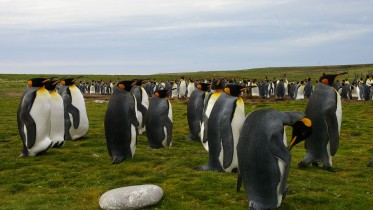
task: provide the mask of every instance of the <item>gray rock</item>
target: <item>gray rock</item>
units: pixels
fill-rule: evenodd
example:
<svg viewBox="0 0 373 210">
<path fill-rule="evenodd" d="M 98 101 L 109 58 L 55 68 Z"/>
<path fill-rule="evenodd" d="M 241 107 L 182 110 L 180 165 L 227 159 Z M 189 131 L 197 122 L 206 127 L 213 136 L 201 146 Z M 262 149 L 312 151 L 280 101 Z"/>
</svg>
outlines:
<svg viewBox="0 0 373 210">
<path fill-rule="evenodd" d="M 163 191 L 161 187 L 154 185 L 149 184 L 145 185 L 139 185 L 119 188 L 113 189 L 106 192 L 100 197 L 99 204 L 101 208 L 107 210 L 138 209 L 157 204 L 161 200 L 163 196 Z"/>
</svg>

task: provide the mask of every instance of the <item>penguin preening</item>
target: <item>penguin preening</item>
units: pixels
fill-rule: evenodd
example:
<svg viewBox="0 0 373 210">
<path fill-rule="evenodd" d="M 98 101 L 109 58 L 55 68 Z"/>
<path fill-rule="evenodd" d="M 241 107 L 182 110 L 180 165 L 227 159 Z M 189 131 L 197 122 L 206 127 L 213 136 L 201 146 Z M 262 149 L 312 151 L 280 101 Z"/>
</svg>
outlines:
<svg viewBox="0 0 373 210">
<path fill-rule="evenodd" d="M 187 107 L 187 116 L 189 128 L 189 139 L 191 140 L 200 142 L 201 140 L 201 125 L 203 121 L 203 117 L 204 101 L 210 87 L 210 83 L 198 83 L 196 88 L 192 93 L 190 96 Z"/>
<path fill-rule="evenodd" d="M 113 164 L 117 164 L 125 160 L 134 156 L 136 148 L 137 140 L 137 128 L 138 124 L 136 99 L 130 92 L 131 88 L 137 82 L 133 81 L 119 81 L 114 88 L 114 91 L 110 98 L 105 116 L 104 125 L 108 151 L 111 158 Z"/>
<path fill-rule="evenodd" d="M 241 129 L 245 118 L 244 102 L 240 96 L 242 91 L 247 89 L 246 87 L 238 85 L 228 84 L 224 89 L 224 91 L 217 100 L 211 112 L 208 122 L 208 131 L 207 129 L 209 153 L 208 156 L 208 164 L 199 168 L 203 170 L 224 171 L 229 172 L 233 172 L 237 170 L 237 160 L 236 147 Z"/>
<path fill-rule="evenodd" d="M 65 126 L 64 123 L 64 107 L 63 100 L 60 94 L 56 91 L 56 88 L 57 84 L 62 80 L 51 80 L 46 83 L 45 87 L 49 91 L 50 95 L 51 115 L 50 140 L 51 138 L 52 143 L 52 147 L 56 148 L 61 147 L 64 143 Z"/>
<path fill-rule="evenodd" d="M 237 147 L 238 166 L 237 191 L 239 191 L 243 181 L 249 203 L 250 209 L 270 209 L 279 207 L 287 191 L 286 183 L 289 172 L 291 156 L 290 151 L 294 146 L 303 140 L 312 133 L 312 123 L 310 119 L 306 118 L 304 114 L 299 112 L 285 112 L 273 110 L 257 110 L 248 115 L 244 122 L 240 135 Z M 291 143 L 287 148 L 286 134 L 284 126 L 293 126 Z"/>
<path fill-rule="evenodd" d="M 136 84 L 132 86 L 132 87 L 130 92 L 135 96 L 137 104 L 137 109 L 138 113 L 137 114 L 139 123 L 138 132 L 140 134 L 144 133 L 146 130 L 145 124 L 147 111 L 148 111 L 149 103 L 148 95 L 147 94 L 145 90 L 142 86 L 144 80 L 136 80 Z"/>
<path fill-rule="evenodd" d="M 61 86 L 59 92 L 63 99 L 65 112 L 65 133 L 64 140 L 75 140 L 82 137 L 87 133 L 89 128 L 89 124 L 84 98 L 82 94 L 79 89 L 75 86 L 75 82 L 79 77 L 74 78 L 66 78 L 61 81 Z"/>
<path fill-rule="evenodd" d="M 306 155 L 298 165 L 301 168 L 306 168 L 311 162 L 314 166 L 318 166 L 318 162 L 323 162 L 323 169 L 330 171 L 336 171 L 332 167 L 332 157 L 336 154 L 339 143 L 339 138 L 342 116 L 342 109 L 340 96 L 335 89 L 331 87 L 335 79 L 338 75 L 347 74 L 342 72 L 341 74 L 325 75 L 320 77 L 318 86 L 315 89 L 309 100 L 305 111 L 306 115 L 310 118 L 313 123 L 313 128 L 314 132 L 305 141 Z"/>
<path fill-rule="evenodd" d="M 45 88 L 45 84 L 51 79 L 39 78 L 32 78 L 27 83 L 27 87 L 22 96 L 21 101 L 18 108 L 17 114 L 17 118 L 18 128 L 21 139 L 23 143 L 23 148 L 22 152 L 20 156 L 35 156 L 41 154 L 45 152 L 52 146 L 52 142 L 50 138 L 51 118 L 50 114 L 51 114 L 50 96 L 49 92 Z"/>
<path fill-rule="evenodd" d="M 159 148 L 168 147 L 172 145 L 172 126 L 173 128 L 172 119 L 172 107 L 170 102 L 166 98 L 170 90 L 156 90 L 154 96 L 150 100 L 149 108 L 147 113 L 146 122 L 146 127 L 148 128 L 146 134 L 148 139 L 149 147 L 154 148 Z"/>
<path fill-rule="evenodd" d="M 208 126 L 208 120 L 210 116 L 213 107 L 218 98 L 221 96 L 223 89 L 224 85 L 222 80 L 216 79 L 218 80 L 213 80 L 211 84 L 211 92 L 206 95 L 204 101 L 203 115 L 202 117 L 201 132 L 200 137 L 202 144 L 206 150 L 207 151 L 209 150 L 208 143 L 208 138 L 207 134 Z"/>
</svg>

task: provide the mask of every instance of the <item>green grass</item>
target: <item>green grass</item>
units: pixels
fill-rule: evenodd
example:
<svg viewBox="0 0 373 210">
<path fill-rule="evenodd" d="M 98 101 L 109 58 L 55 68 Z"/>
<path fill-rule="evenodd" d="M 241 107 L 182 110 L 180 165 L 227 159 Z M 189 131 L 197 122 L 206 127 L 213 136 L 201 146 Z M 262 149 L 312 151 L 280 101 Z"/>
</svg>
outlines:
<svg viewBox="0 0 373 210">
<path fill-rule="evenodd" d="M 111 189 L 130 185 L 155 184 L 163 188 L 164 196 L 160 203 L 148 209 L 247 209 L 246 195 L 243 189 L 236 194 L 236 174 L 197 171 L 196 168 L 207 163 L 207 153 L 200 143 L 182 140 L 188 135 L 188 126 L 186 116 L 187 101 L 172 100 L 174 125 L 172 147 L 157 150 L 148 148 L 146 135 L 139 135 L 135 157 L 113 166 L 107 152 L 103 121 L 107 104 L 94 103 L 94 99 L 87 98 L 87 111 L 90 123 L 90 130 L 84 138 L 76 141 L 67 141 L 62 148 L 48 150 L 46 154 L 38 157 L 19 158 L 22 146 L 16 123 L 16 110 L 27 79 L 35 75 L 0 75 L 0 140 L 10 140 L 0 142 L 0 209 L 99 209 L 98 200 L 103 193 Z M 302 170 L 297 168 L 297 164 L 305 155 L 304 143 L 300 143 L 292 151 L 292 161 L 288 181 L 289 193 L 279 209 L 371 209 L 373 202 L 373 168 L 366 167 L 373 155 L 373 146 L 371 138 L 373 125 L 373 103 L 362 101 L 343 101 L 343 118 L 339 150 L 333 160 L 333 165 L 340 171 L 333 173 L 310 167 Z M 304 111 L 307 101 L 245 99 L 246 113 L 259 109 L 270 108 L 280 110 L 289 110 Z M 174 75 L 151 75 L 157 78 L 170 77 Z M 96 78 L 99 76 L 84 76 L 88 78 Z M 363 66 L 357 70 L 365 71 Z"/>
</svg>

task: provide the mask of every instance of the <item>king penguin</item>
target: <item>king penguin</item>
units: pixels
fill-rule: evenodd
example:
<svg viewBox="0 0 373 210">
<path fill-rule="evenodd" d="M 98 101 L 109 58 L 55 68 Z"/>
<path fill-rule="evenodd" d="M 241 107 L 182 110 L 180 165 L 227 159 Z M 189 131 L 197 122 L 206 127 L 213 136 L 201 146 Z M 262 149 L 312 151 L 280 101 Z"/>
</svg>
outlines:
<svg viewBox="0 0 373 210">
<path fill-rule="evenodd" d="M 65 131 L 64 124 L 64 107 L 63 100 L 61 96 L 56 90 L 56 85 L 61 81 L 59 80 L 51 80 L 46 83 L 45 87 L 49 91 L 50 95 L 51 115 L 51 123 L 50 134 L 50 138 L 52 142 L 52 147 L 56 148 L 61 147 L 64 143 L 64 135 Z"/>
<path fill-rule="evenodd" d="M 250 209 L 273 209 L 280 206 L 287 190 L 286 183 L 289 172 L 291 156 L 290 151 L 296 144 L 303 140 L 312 133 L 312 123 L 310 119 L 306 118 L 304 114 L 299 112 L 285 112 L 273 110 L 257 110 L 248 115 L 244 122 L 237 146 L 238 164 L 239 166 L 237 184 L 237 191 L 239 191 L 243 181 Z M 292 141 L 287 149 L 287 141 L 286 137 L 285 126 L 293 126 L 292 137 Z"/>
<path fill-rule="evenodd" d="M 137 140 L 137 128 L 138 124 L 136 99 L 130 92 L 131 88 L 137 81 L 119 81 L 114 88 L 114 91 L 110 98 L 105 116 L 104 125 L 108 151 L 111 158 L 113 164 L 117 164 L 125 160 L 134 156 L 136 148 Z"/>
<path fill-rule="evenodd" d="M 185 98 L 186 96 L 187 87 L 186 82 L 184 78 L 184 76 L 182 76 L 178 83 L 178 98 Z"/>
<path fill-rule="evenodd" d="M 342 72 L 341 74 L 325 75 L 320 77 L 318 86 L 315 89 L 309 100 L 305 111 L 306 115 L 310 118 L 313 123 L 313 129 L 314 131 L 310 137 L 305 140 L 306 155 L 298 165 L 301 168 L 305 168 L 311 163 L 317 167 L 319 161 L 323 162 L 323 169 L 330 171 L 335 171 L 332 167 L 332 157 L 336 154 L 339 143 L 339 138 L 342 116 L 341 98 L 335 89 L 331 87 L 337 75 L 347 74 Z"/>
<path fill-rule="evenodd" d="M 168 147 L 172 145 L 172 126 L 173 128 L 172 119 L 172 106 L 170 102 L 166 98 L 170 90 L 163 89 L 165 90 L 159 90 L 155 91 L 154 96 L 150 100 L 149 109 L 147 113 L 146 122 L 146 127 L 148 128 L 146 133 L 148 140 L 149 147 L 157 149 L 158 148 Z"/>
<path fill-rule="evenodd" d="M 245 118 L 244 102 L 240 96 L 242 91 L 247 89 L 246 87 L 232 84 L 228 84 L 224 89 L 224 91 L 216 102 L 211 112 L 208 122 L 208 145 L 209 149 L 208 160 L 208 164 L 201 167 L 200 170 L 207 170 L 233 172 L 237 170 L 237 154 L 236 147 L 241 129 Z"/>
<path fill-rule="evenodd" d="M 27 156 L 35 156 L 41 154 L 45 152 L 52 146 L 52 142 L 50 138 L 51 118 L 51 113 L 50 96 L 49 92 L 45 88 L 45 83 L 49 81 L 49 79 L 39 78 L 35 78 L 28 80 L 26 89 L 24 92 L 19 105 L 17 113 L 17 120 L 19 133 L 23 143 L 23 148 L 22 152 L 20 156 L 24 157 Z"/>
<path fill-rule="evenodd" d="M 201 141 L 200 135 L 201 133 L 201 126 L 203 119 L 204 100 L 206 95 L 208 94 L 208 91 L 210 87 L 210 83 L 198 83 L 196 88 L 192 93 L 190 96 L 189 101 L 187 107 L 187 116 L 189 128 L 189 139 L 199 142 Z"/>
<path fill-rule="evenodd" d="M 87 133 L 89 128 L 89 124 L 84 98 L 82 94 L 79 89 L 75 86 L 75 82 L 79 77 L 74 78 L 67 78 L 61 81 L 61 86 L 59 92 L 62 97 L 64 102 L 65 118 L 65 133 L 64 140 L 74 140 L 78 139 L 82 137 Z"/>
<path fill-rule="evenodd" d="M 206 150 L 207 151 L 209 150 L 208 143 L 207 128 L 208 130 L 208 119 L 210 116 L 213 107 L 218 98 L 221 96 L 223 89 L 223 81 L 218 79 L 216 80 L 212 80 L 211 89 L 211 93 L 207 94 L 204 100 L 204 106 L 202 120 L 200 137 L 202 144 Z"/>
<path fill-rule="evenodd" d="M 190 79 L 187 87 L 187 97 L 190 98 L 191 96 L 191 95 L 195 89 L 196 87 L 195 88 L 195 84 L 194 80 Z"/>
<path fill-rule="evenodd" d="M 142 85 L 143 85 L 144 80 L 136 80 L 136 84 L 132 86 L 131 90 L 130 92 L 135 96 L 137 104 L 137 114 L 139 123 L 138 132 L 139 134 L 143 134 L 145 131 L 146 130 L 145 125 L 147 110 L 148 112 L 149 102 L 148 96 L 146 92 L 146 91 Z"/>
</svg>

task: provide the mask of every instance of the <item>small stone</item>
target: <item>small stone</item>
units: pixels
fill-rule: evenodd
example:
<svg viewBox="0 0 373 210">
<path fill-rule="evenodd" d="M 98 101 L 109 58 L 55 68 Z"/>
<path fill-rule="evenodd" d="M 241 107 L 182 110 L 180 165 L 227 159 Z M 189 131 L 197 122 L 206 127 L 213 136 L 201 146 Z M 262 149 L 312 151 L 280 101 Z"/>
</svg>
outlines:
<svg viewBox="0 0 373 210">
<path fill-rule="evenodd" d="M 163 196 L 163 191 L 161 187 L 150 184 L 145 185 L 139 185 L 119 188 L 113 189 L 106 192 L 100 197 L 99 202 L 100 207 L 105 210 L 117 210 L 134 209 L 138 209 L 157 204 L 161 200 Z"/>
</svg>

